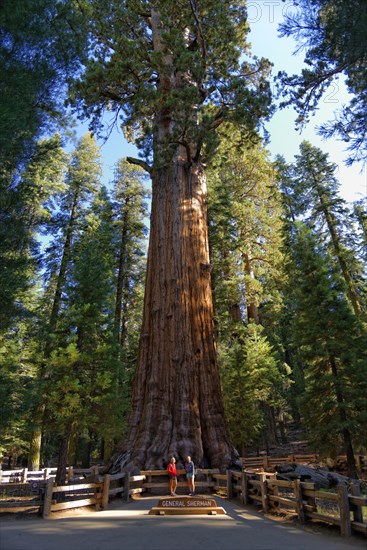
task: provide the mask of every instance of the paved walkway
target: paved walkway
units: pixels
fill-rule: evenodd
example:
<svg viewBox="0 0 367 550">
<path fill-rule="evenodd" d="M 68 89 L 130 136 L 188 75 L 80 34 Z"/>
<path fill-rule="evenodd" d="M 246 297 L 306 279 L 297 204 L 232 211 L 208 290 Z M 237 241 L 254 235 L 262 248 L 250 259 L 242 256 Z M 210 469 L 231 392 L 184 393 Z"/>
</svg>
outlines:
<svg viewBox="0 0 367 550">
<path fill-rule="evenodd" d="M 345 541 L 337 532 L 330 534 L 309 532 L 296 527 L 293 523 L 271 519 L 257 512 L 255 508 L 237 505 L 235 501 L 228 501 L 216 498 L 217 504 L 226 510 L 227 515 L 219 516 L 196 515 L 192 516 L 160 516 L 148 515 L 148 511 L 159 502 L 156 497 L 144 497 L 127 503 L 115 500 L 108 510 L 97 513 L 93 511 L 66 512 L 48 520 L 36 519 L 8 519 L 0 518 L 0 550 L 7 550 L 361 550 L 366 550 L 367 544 L 365 540 L 355 537 Z"/>
</svg>

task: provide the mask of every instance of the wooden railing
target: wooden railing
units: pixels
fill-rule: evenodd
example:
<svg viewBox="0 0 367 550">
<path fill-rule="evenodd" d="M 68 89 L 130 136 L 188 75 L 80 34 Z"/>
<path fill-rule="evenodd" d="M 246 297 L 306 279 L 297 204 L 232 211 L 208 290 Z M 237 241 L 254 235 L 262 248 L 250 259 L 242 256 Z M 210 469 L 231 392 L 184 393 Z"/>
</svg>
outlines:
<svg viewBox="0 0 367 550">
<path fill-rule="evenodd" d="M 314 483 L 302 482 L 298 480 L 291 481 L 277 480 L 275 474 L 261 473 L 257 475 L 252 472 L 239 472 L 227 471 L 228 498 L 235 496 L 240 498 L 243 504 L 256 503 L 260 505 L 264 513 L 278 511 L 284 509 L 294 512 L 303 524 L 310 519 L 316 519 L 325 523 L 339 525 L 342 535 L 350 536 L 353 530 L 367 535 L 367 522 L 363 518 L 362 508 L 367 506 L 367 495 L 360 495 L 360 483 L 350 485 L 350 492 L 345 484 L 339 484 L 336 492 L 318 490 Z"/>
<path fill-rule="evenodd" d="M 26 483 L 18 482 L 2 484 L 0 486 L 0 508 L 6 509 L 7 511 L 11 511 L 16 508 L 42 508 L 44 500 L 45 487 L 47 482 L 42 479 L 38 481 L 30 483 Z"/>
<path fill-rule="evenodd" d="M 80 483 L 70 484 L 63 486 L 55 486 L 53 480 L 49 479 L 47 482 L 43 505 L 42 516 L 46 518 L 53 512 L 60 511 L 77 507 L 81 507 L 95 505 L 97 510 L 101 507 L 102 494 L 103 488 L 103 482 L 87 483 Z"/>
<path fill-rule="evenodd" d="M 296 515 L 302 523 L 312 520 L 317 520 L 325 523 L 337 525 L 344 536 L 349 536 L 355 531 L 367 535 L 367 517 L 363 518 L 363 507 L 367 507 L 367 495 L 361 495 L 359 483 L 352 484 L 349 488 L 344 484 L 338 484 L 336 492 L 318 490 L 315 484 L 298 480 L 290 481 L 276 479 L 276 473 L 255 472 L 251 469 L 242 472 L 229 470 L 224 475 L 217 470 L 197 469 L 195 482 L 198 492 L 214 493 L 228 499 L 237 498 L 245 505 L 252 504 L 258 505 L 265 514 L 285 510 Z M 30 483 L 5 483 L 0 485 L 0 507 L 39 506 L 44 518 L 49 517 L 49 513 L 81 506 L 95 506 L 97 510 L 107 508 L 110 499 L 117 497 L 128 500 L 131 495 L 144 492 L 155 491 L 160 494 L 168 492 L 168 476 L 166 470 L 148 470 L 135 477 L 126 473 L 98 476 L 93 483 L 84 483 L 74 477 L 64 486 L 55 486 L 53 478 Z M 21 494 L 22 489 L 31 487 L 33 483 L 34 495 L 28 495 L 28 500 L 16 499 L 6 501 L 6 494 L 11 492 Z M 180 480 L 178 484 L 178 493 L 182 487 L 187 489 L 186 482 Z"/>
<path fill-rule="evenodd" d="M 143 484 L 143 490 L 148 491 L 154 489 L 162 490 L 168 488 L 168 478 L 166 470 L 147 470 L 140 473 L 145 476 L 146 480 Z M 220 471 L 216 469 L 199 469 L 200 475 L 195 477 L 195 484 L 198 490 L 209 492 L 214 488 L 215 482 L 212 475 Z M 187 482 L 179 479 L 185 474 L 185 470 L 178 470 L 178 479 L 177 488 L 187 488 Z M 160 479 L 156 481 L 157 478 L 161 478 Z"/>
<path fill-rule="evenodd" d="M 56 477 L 57 467 L 53 468 L 47 468 L 37 471 L 31 471 L 26 468 L 15 470 L 0 470 L 0 483 L 23 483 L 42 480 L 53 479 Z M 98 473 L 100 467 L 96 466 L 89 468 L 75 468 L 71 466 L 66 469 L 66 478 L 68 481 L 74 479 L 82 479 L 87 476 L 99 474 Z"/>
<path fill-rule="evenodd" d="M 240 458 L 243 468 L 248 469 L 262 469 L 266 471 L 278 465 L 288 463 L 296 463 L 305 464 L 315 462 L 319 460 L 319 455 L 310 453 L 312 454 L 292 454 L 285 457 L 273 457 L 266 455 L 251 457 L 244 457 Z M 361 455 L 354 455 L 358 473 L 367 473 L 367 456 Z M 346 461 L 346 456 L 338 456 L 335 461 L 341 460 Z"/>
</svg>

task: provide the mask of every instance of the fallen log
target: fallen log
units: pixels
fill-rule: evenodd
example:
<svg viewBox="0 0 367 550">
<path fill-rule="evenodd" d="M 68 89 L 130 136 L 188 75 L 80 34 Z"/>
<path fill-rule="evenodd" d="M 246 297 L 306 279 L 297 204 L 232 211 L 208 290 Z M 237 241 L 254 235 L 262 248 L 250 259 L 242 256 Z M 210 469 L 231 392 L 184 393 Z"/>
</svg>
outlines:
<svg viewBox="0 0 367 550">
<path fill-rule="evenodd" d="M 293 480 L 298 479 L 302 481 L 313 482 L 319 488 L 330 488 L 340 484 L 348 484 L 351 480 L 350 478 L 330 471 L 324 467 L 317 467 L 307 466 L 295 463 L 289 464 L 281 464 L 275 468 L 276 479 L 287 480 Z"/>
</svg>

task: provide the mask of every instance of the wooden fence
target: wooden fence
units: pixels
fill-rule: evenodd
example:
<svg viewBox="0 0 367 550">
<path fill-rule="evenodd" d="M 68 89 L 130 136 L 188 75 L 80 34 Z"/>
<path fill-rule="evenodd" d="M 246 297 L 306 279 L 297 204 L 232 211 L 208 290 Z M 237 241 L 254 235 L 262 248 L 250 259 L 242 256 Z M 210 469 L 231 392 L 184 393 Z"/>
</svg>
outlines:
<svg viewBox="0 0 367 550">
<path fill-rule="evenodd" d="M 0 470 L 0 483 L 23 483 L 42 480 L 53 479 L 56 477 L 57 467 L 53 468 L 45 468 L 39 471 L 31 471 L 26 468 L 15 470 Z M 85 469 L 70 467 L 66 468 L 66 479 L 69 481 L 73 479 L 82 479 L 85 477 L 92 475 L 97 475 L 99 470 L 99 466 L 93 466 L 95 467 Z"/>
<path fill-rule="evenodd" d="M 305 464 L 319 461 L 320 459 L 319 455 L 315 454 L 294 454 L 284 457 L 273 457 L 265 455 L 254 457 L 244 457 L 240 458 L 243 468 L 248 469 L 263 469 L 264 471 L 268 471 L 278 465 L 288 463 L 296 463 Z M 361 455 L 354 455 L 357 469 L 360 474 L 367 473 L 367 456 Z M 346 456 L 338 456 L 335 461 L 347 461 Z"/>
<path fill-rule="evenodd" d="M 255 472 L 250 469 L 242 472 L 229 470 L 226 474 L 221 474 L 218 470 L 198 469 L 195 482 L 198 493 L 214 493 L 228 499 L 237 498 L 245 505 L 252 504 L 258 505 L 264 513 L 276 513 L 286 511 L 296 515 L 302 523 L 312 520 L 337 525 L 343 536 L 350 536 L 354 531 L 367 535 L 367 517 L 363 517 L 363 508 L 367 506 L 367 495 L 361 495 L 359 483 L 352 484 L 348 487 L 344 484 L 338 484 L 336 491 L 320 491 L 315 484 L 298 480 L 290 481 L 276 479 L 276 473 Z M 49 517 L 50 513 L 71 508 L 94 505 L 97 510 L 107 508 L 110 499 L 118 497 L 128 501 L 131 495 L 144 492 L 156 492 L 160 494 L 168 492 L 168 478 L 166 470 L 143 470 L 139 476 L 131 476 L 126 473 L 113 475 L 97 476 L 93 483 L 83 483 L 82 479 L 77 480 L 74 476 L 65 486 L 55 486 L 52 477 L 47 480 L 41 478 L 30 483 L 4 483 L 0 485 L 0 507 L 38 506 L 44 518 Z M 21 498 L 21 492 L 27 487 L 30 492 L 25 500 Z M 178 484 L 178 492 L 183 488 L 187 489 L 186 482 L 180 480 Z M 12 491 L 13 500 L 5 497 Z"/>
<path fill-rule="evenodd" d="M 367 518 L 363 519 L 362 507 L 367 507 L 367 495 L 361 495 L 359 483 L 352 484 L 349 488 L 344 484 L 338 484 L 336 492 L 326 491 L 319 491 L 314 483 L 302 482 L 298 479 L 293 481 L 277 480 L 275 474 L 261 473 L 257 475 L 252 472 L 238 472 L 228 471 L 226 475 L 220 476 L 223 484 L 227 485 L 227 498 L 238 497 L 245 505 L 252 503 L 260 505 L 264 513 L 286 510 L 294 513 L 303 524 L 312 519 L 339 526 L 342 535 L 350 536 L 354 530 L 367 535 Z"/>
<path fill-rule="evenodd" d="M 5 509 L 8 511 L 13 511 L 10 509 L 21 508 L 36 508 L 41 509 L 43 505 L 46 481 L 41 479 L 37 481 L 23 483 L 19 482 L 8 483 L 0 485 L 0 508 Z"/>
</svg>

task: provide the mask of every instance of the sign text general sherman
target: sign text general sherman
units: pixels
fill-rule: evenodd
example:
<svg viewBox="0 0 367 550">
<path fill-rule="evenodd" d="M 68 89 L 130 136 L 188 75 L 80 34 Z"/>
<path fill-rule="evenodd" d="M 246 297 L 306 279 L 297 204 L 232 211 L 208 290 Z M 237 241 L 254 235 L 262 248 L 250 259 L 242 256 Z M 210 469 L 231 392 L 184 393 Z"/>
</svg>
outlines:
<svg viewBox="0 0 367 550">
<path fill-rule="evenodd" d="M 176 507 L 174 508 L 183 507 L 216 507 L 216 502 L 212 499 L 195 499 L 181 498 L 183 499 L 177 498 L 179 499 L 161 499 L 158 506 L 165 507 Z"/>
</svg>

